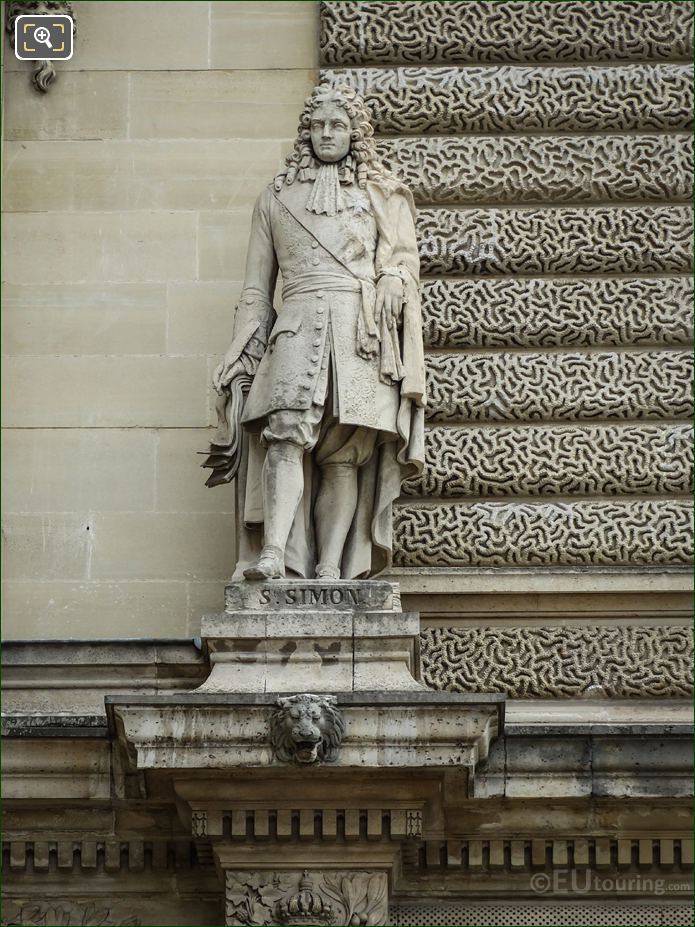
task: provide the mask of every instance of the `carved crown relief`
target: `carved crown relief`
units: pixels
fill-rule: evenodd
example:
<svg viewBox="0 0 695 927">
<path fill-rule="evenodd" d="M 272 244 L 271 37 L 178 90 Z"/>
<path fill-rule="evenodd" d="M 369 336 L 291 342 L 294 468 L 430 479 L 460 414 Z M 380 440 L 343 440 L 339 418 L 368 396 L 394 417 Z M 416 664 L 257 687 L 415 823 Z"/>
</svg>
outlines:
<svg viewBox="0 0 695 927">
<path fill-rule="evenodd" d="M 329 925 L 371 925 L 378 927 L 387 923 L 387 878 L 385 874 L 356 871 L 349 872 L 311 873 L 306 869 L 302 872 L 226 872 L 226 924 L 231 925 Z"/>
</svg>

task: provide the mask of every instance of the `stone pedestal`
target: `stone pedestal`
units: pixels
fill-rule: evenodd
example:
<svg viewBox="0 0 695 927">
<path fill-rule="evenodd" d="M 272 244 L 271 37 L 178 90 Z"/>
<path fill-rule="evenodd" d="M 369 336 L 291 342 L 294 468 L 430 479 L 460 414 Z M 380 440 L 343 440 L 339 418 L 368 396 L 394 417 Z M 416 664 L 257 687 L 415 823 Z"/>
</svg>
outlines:
<svg viewBox="0 0 695 927">
<path fill-rule="evenodd" d="M 419 621 L 417 613 L 401 613 L 398 588 L 390 583 L 375 581 L 336 582 L 302 581 L 235 583 L 226 586 L 224 613 L 204 616 L 201 634 L 208 651 L 212 671 L 200 692 L 322 692 L 419 690 L 423 687 L 419 680 Z"/>
<path fill-rule="evenodd" d="M 399 884 L 404 846 L 441 832 L 449 805 L 470 794 L 476 768 L 503 727 L 503 695 L 463 695 L 430 691 L 419 680 L 419 622 L 417 614 L 401 612 L 397 586 L 384 582 L 287 581 L 228 584 L 224 612 L 203 617 L 201 637 L 212 672 L 196 691 L 171 695 L 106 699 L 110 722 L 122 748 L 123 763 L 147 790 L 148 776 L 161 787 L 164 776 L 177 796 L 179 811 L 198 847 L 199 856 L 214 862 L 226 888 L 226 924 L 386 924 L 389 897 Z"/>
</svg>

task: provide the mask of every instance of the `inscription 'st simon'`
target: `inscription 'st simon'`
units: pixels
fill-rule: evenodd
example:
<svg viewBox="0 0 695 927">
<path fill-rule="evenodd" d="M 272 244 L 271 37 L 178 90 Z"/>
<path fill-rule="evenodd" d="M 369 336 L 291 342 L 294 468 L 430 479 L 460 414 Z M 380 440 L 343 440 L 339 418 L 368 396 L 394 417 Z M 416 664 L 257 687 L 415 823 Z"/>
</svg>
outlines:
<svg viewBox="0 0 695 927">
<path fill-rule="evenodd" d="M 270 587 L 263 588 L 259 594 L 259 600 L 261 604 L 278 606 L 287 605 L 352 605 L 357 606 L 361 604 L 357 590 L 349 588 L 344 589 L 333 587 L 315 588 L 300 585 L 289 589 L 285 588 L 277 589 Z"/>
</svg>

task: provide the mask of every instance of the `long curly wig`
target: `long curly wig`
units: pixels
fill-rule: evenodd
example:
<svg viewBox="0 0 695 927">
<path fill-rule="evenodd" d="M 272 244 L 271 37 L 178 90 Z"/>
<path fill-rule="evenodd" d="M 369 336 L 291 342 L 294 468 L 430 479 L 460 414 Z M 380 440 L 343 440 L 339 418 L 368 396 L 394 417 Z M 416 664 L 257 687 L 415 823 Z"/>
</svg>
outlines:
<svg viewBox="0 0 695 927">
<path fill-rule="evenodd" d="M 334 102 L 345 110 L 350 120 L 351 128 L 351 141 L 350 152 L 338 165 L 342 182 L 351 183 L 356 177 L 359 187 L 365 188 L 367 180 L 381 179 L 385 180 L 393 177 L 379 159 L 374 139 L 370 112 L 363 98 L 349 86 L 333 86 L 324 82 L 316 87 L 306 101 L 301 115 L 293 152 L 287 157 L 285 167 L 274 179 L 275 190 L 279 191 L 284 183 L 291 185 L 298 176 L 300 180 L 313 179 L 316 168 L 322 163 L 316 158 L 311 141 L 311 117 L 314 110 L 323 103 Z"/>
</svg>

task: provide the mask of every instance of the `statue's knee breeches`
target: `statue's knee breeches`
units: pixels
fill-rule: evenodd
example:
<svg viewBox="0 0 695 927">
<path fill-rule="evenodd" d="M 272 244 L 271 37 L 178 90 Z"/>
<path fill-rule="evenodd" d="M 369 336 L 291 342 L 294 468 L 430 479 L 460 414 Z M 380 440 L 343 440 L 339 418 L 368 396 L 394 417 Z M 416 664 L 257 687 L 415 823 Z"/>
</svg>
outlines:
<svg viewBox="0 0 695 927">
<path fill-rule="evenodd" d="M 337 466 L 361 467 L 372 458 L 379 431 L 364 426 L 342 423 L 325 412 L 322 406 L 312 405 L 308 410 L 285 410 L 271 413 L 261 435 L 261 444 L 266 447 L 282 444 L 290 444 L 309 452 L 313 451 L 316 464 L 321 468 Z"/>
<path fill-rule="evenodd" d="M 261 444 L 266 447 L 283 443 L 294 445 L 306 451 L 312 451 L 319 437 L 322 408 L 313 406 L 306 410 L 284 410 L 271 413 L 268 417 L 267 423 L 261 434 Z"/>
<path fill-rule="evenodd" d="M 369 461 L 374 451 L 378 434 L 378 431 L 366 427 L 340 423 L 333 421 L 322 434 L 317 444 L 314 456 L 317 465 L 322 469 L 340 467 L 361 467 Z"/>
</svg>

